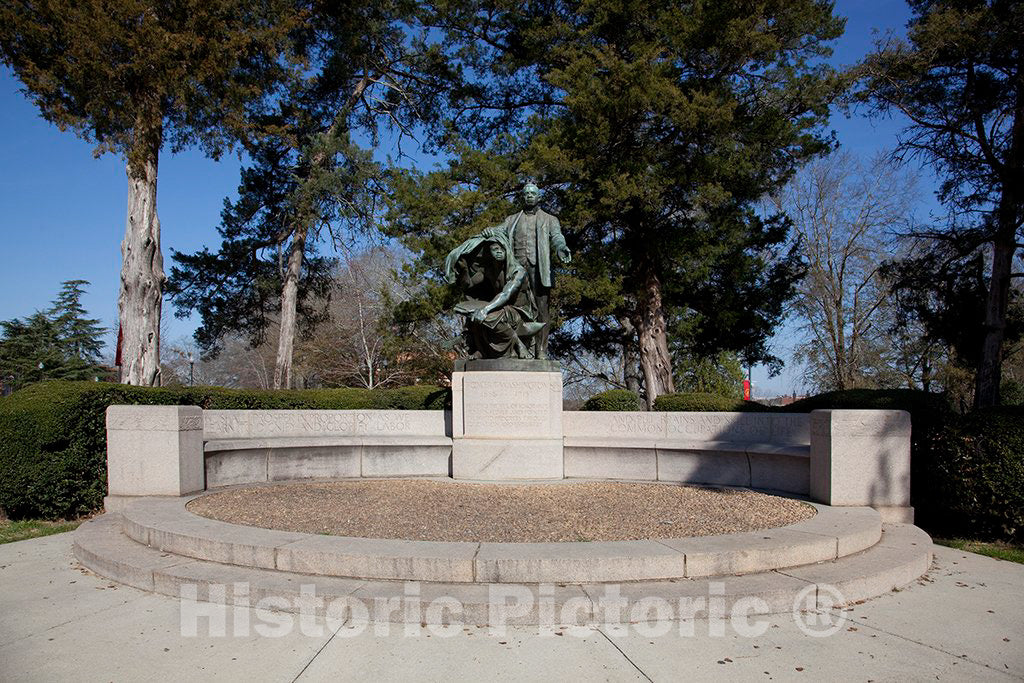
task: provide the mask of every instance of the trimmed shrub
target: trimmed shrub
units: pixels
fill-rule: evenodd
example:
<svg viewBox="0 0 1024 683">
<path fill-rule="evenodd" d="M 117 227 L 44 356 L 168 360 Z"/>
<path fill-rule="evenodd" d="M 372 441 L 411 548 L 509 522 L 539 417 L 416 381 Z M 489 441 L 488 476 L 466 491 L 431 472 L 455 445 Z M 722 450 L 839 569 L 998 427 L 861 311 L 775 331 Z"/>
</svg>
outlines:
<svg viewBox="0 0 1024 683">
<path fill-rule="evenodd" d="M 583 411 L 639 411 L 643 409 L 638 395 L 631 391 L 623 389 L 612 389 L 597 394 L 588 399 L 583 406 Z"/>
<path fill-rule="evenodd" d="M 226 389 L 214 387 L 149 388 L 107 383 L 81 382 L 46 382 L 32 385 L 0 400 L 0 509 L 11 518 L 71 519 L 99 509 L 106 491 L 106 451 L 105 410 L 110 405 L 194 405 L 208 409 L 441 409 L 450 401 L 450 390 L 424 386 L 377 390 L 355 388 L 287 391 Z"/>
<path fill-rule="evenodd" d="M 451 408 L 451 390 L 428 385 L 418 385 L 380 390 L 374 391 L 374 409 L 405 410 L 442 410 Z"/>
<path fill-rule="evenodd" d="M 767 406 L 751 401 L 746 401 L 715 394 L 693 392 L 695 393 L 680 393 L 666 394 L 656 397 L 652 410 L 662 412 L 758 412 L 767 410 Z"/>
<path fill-rule="evenodd" d="M 929 493 L 937 502 L 930 521 L 935 528 L 944 534 L 991 540 L 1024 541 L 1024 407 L 1014 406 L 977 411 L 954 420 L 936 432 L 930 445 L 932 461 L 923 478 Z"/>
<path fill-rule="evenodd" d="M 819 409 L 874 409 L 905 410 L 920 417 L 931 415 L 947 415 L 952 413 L 952 408 L 944 394 L 935 394 L 919 390 L 903 389 L 854 389 L 850 390 L 827 392 L 799 400 L 782 408 L 786 412 L 809 412 Z"/>
</svg>

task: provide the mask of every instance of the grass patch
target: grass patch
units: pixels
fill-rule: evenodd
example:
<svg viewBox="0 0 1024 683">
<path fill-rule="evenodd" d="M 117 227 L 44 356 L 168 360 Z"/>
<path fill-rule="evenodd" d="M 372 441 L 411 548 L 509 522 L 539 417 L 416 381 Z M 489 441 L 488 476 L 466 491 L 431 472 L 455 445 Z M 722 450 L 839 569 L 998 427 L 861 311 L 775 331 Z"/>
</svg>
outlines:
<svg viewBox="0 0 1024 683">
<path fill-rule="evenodd" d="M 951 539 L 937 539 L 933 540 L 937 544 L 961 550 L 975 553 L 1007 561 L 1024 564 L 1024 546 L 1001 542 L 984 542 L 957 538 Z"/>
<path fill-rule="evenodd" d="M 18 521 L 2 520 L 0 524 L 0 544 L 7 543 L 72 531 L 78 527 L 84 520 L 68 522 L 54 522 L 42 520 L 30 520 Z"/>
</svg>

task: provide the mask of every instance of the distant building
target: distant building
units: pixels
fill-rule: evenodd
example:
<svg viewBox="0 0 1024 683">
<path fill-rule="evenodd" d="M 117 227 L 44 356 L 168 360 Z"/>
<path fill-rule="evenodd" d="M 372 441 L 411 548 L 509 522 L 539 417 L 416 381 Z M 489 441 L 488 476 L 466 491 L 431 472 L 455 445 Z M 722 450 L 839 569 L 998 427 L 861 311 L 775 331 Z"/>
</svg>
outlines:
<svg viewBox="0 0 1024 683">
<path fill-rule="evenodd" d="M 773 398 L 765 399 L 760 402 L 766 405 L 773 406 L 785 406 L 808 397 L 805 395 L 798 395 L 795 391 L 790 395 L 777 396 Z"/>
</svg>

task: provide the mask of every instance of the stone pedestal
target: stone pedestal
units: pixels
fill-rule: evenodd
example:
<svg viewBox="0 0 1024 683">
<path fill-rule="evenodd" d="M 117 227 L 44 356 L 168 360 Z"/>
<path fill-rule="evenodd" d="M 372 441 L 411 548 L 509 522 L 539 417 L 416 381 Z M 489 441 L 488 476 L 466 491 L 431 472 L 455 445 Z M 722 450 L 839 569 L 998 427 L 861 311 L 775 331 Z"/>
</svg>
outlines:
<svg viewBox="0 0 1024 683">
<path fill-rule="evenodd" d="M 200 408 L 193 406 L 140 406 L 112 405 L 106 411 L 108 488 L 110 496 L 144 496 L 155 495 L 178 496 L 204 490 L 203 414 Z"/>
<path fill-rule="evenodd" d="M 550 370 L 551 363 L 541 361 L 537 372 L 517 368 L 532 367 L 522 360 L 515 370 L 475 370 L 471 361 L 453 373 L 452 454 L 452 475 L 455 479 L 498 480 L 560 479 L 564 476 L 562 444 L 562 377 L 560 372 Z"/>
<path fill-rule="evenodd" d="M 911 425 L 909 412 L 894 410 L 815 410 L 810 415 L 810 494 L 813 501 L 834 506 L 869 506 L 879 511 L 886 522 L 913 522 L 913 510 L 910 503 L 910 467 Z"/>
</svg>

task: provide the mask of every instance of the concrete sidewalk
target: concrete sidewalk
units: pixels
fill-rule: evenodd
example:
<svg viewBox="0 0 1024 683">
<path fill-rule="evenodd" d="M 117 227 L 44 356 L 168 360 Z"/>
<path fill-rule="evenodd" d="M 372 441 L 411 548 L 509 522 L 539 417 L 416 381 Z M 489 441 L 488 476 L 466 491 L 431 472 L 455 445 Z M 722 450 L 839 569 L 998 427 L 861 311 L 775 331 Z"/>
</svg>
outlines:
<svg viewBox="0 0 1024 683">
<path fill-rule="evenodd" d="M 763 634 L 750 637 L 728 622 L 702 620 L 648 628 L 635 625 L 621 630 L 514 627 L 497 636 L 485 628 L 406 627 L 398 624 L 330 627 L 323 620 L 300 623 L 297 616 L 277 629 L 265 614 L 246 608 L 227 608 L 225 635 L 209 636 L 211 620 L 184 618 L 181 601 L 114 584 L 79 567 L 71 555 L 71 533 L 0 546 L 0 681 L 38 680 L 42 681 L 211 680 L 305 681 L 363 679 L 655 680 L 693 679 L 790 680 L 1007 680 L 1024 678 L 1024 566 L 937 546 L 932 570 L 908 588 L 852 607 L 835 635 L 811 637 L 792 614 L 750 618 L 748 625 Z M 182 635 L 183 625 L 198 624 L 199 636 Z M 804 623 L 814 625 L 815 615 L 803 615 Z M 284 633 L 274 638 L 259 631 Z M 833 612 L 833 623 L 844 617 Z"/>
</svg>

